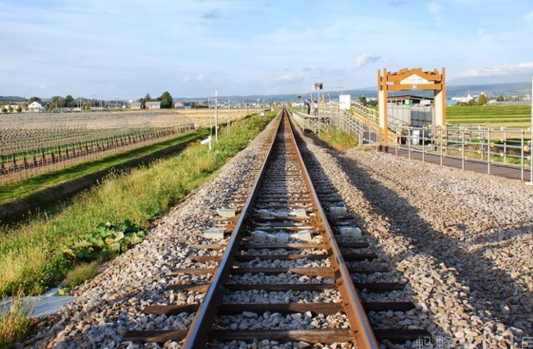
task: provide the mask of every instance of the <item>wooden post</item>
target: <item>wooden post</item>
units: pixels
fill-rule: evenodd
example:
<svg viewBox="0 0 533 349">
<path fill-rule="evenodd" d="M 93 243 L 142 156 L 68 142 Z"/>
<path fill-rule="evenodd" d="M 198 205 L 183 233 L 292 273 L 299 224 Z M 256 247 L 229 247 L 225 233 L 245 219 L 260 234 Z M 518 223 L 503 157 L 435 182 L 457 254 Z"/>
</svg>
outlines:
<svg viewBox="0 0 533 349">
<path fill-rule="evenodd" d="M 388 118 L 387 101 L 388 97 L 387 84 L 387 70 L 383 68 L 383 77 L 381 74 L 379 69 L 378 72 L 378 97 L 379 119 L 378 147 L 379 151 L 388 151 Z"/>
<path fill-rule="evenodd" d="M 434 125 L 444 127 L 446 124 L 446 101 L 445 78 L 445 69 L 443 66 L 441 75 L 442 77 L 442 86 L 440 90 L 434 90 L 434 116 L 435 120 L 434 121 Z"/>
</svg>

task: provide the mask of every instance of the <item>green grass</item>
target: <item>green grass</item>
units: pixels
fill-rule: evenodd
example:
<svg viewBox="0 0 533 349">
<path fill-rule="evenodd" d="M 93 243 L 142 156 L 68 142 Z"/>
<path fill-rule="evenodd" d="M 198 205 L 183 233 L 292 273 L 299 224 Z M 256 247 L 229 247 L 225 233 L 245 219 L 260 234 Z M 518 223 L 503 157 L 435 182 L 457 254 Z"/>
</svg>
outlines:
<svg viewBox="0 0 533 349">
<path fill-rule="evenodd" d="M 527 105 L 484 105 L 482 106 L 450 106 L 446 108 L 447 117 L 447 121 L 452 124 L 469 124 L 492 123 L 523 123 L 530 122 L 531 112 L 531 106 Z"/>
<path fill-rule="evenodd" d="M 22 340 L 32 325 L 34 320 L 28 315 L 32 307 L 26 304 L 18 297 L 14 297 L 12 300 L 10 310 L 5 312 L 0 312 L 0 349 L 8 349 L 12 347 L 12 343 Z"/>
<path fill-rule="evenodd" d="M 206 132 L 196 132 L 183 135 L 157 143 L 145 146 L 116 154 L 85 162 L 22 179 L 18 181 L 0 185 L 0 204 L 4 204 L 12 201 L 15 199 L 22 199 L 44 188 L 59 184 L 74 179 L 113 167 L 138 158 L 149 155 L 155 155 L 168 147 L 180 144 L 203 136 Z"/>
<path fill-rule="evenodd" d="M 350 148 L 357 146 L 358 142 L 357 137 L 353 134 L 344 132 L 335 127 L 331 127 L 326 131 L 320 133 L 319 138 L 328 143 L 334 148 L 341 151 L 344 151 Z"/>
<path fill-rule="evenodd" d="M 126 174 L 112 173 L 100 185 L 73 198 L 68 207 L 54 217 L 37 220 L 16 227 L 6 228 L 0 232 L 0 294 L 10 294 L 20 289 L 25 293 L 39 293 L 63 280 L 68 271 L 76 265 L 76 260 L 72 259 L 72 248 L 90 232 L 95 230 L 101 222 L 120 224 L 128 220 L 142 227 L 148 227 L 152 219 L 163 213 L 182 199 L 192 190 L 207 180 L 230 158 L 245 147 L 251 139 L 264 128 L 274 115 L 271 113 L 264 117 L 255 116 L 235 122 L 229 137 L 224 130 L 219 133 L 219 143 L 213 145 L 213 150 L 209 151 L 207 145 L 201 145 L 197 142 L 191 145 L 178 155 L 153 162 L 149 167 L 137 168 Z"/>
<path fill-rule="evenodd" d="M 88 263 L 83 263 L 69 270 L 62 284 L 69 289 L 71 289 L 81 284 L 87 280 L 92 278 L 98 273 L 98 269 L 102 263 L 102 259 L 98 259 Z"/>
</svg>

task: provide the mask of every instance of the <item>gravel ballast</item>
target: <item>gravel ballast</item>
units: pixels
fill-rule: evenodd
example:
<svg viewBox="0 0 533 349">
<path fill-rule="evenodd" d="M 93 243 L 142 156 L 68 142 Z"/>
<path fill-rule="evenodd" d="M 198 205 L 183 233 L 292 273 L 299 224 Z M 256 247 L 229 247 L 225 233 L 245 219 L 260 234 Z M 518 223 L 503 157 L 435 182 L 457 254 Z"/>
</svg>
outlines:
<svg viewBox="0 0 533 349">
<path fill-rule="evenodd" d="M 312 139 L 304 136 L 310 161 L 330 178 L 349 211 L 355 214 L 365 239 L 378 245 L 376 252 L 380 257 L 380 263 L 388 263 L 391 272 L 380 275 L 361 276 L 361 280 L 371 279 L 400 280 L 407 283 L 406 290 L 388 295 L 363 295 L 370 300 L 395 299 L 414 301 L 417 308 L 409 312 L 407 319 L 400 314 L 383 312 L 369 314 L 371 320 L 394 324 L 401 322 L 407 328 L 425 328 L 451 347 L 478 348 L 485 342 L 486 348 L 502 348 L 533 335 L 533 284 L 531 268 L 533 257 L 532 229 L 533 213 L 533 188 L 516 181 L 436 166 L 378 153 L 353 150 L 342 153 L 316 145 Z M 224 166 L 217 178 L 196 191 L 157 222 L 144 242 L 105 265 L 101 274 L 75 289 L 76 300 L 51 317 L 34 337 L 17 347 L 48 348 L 159 348 L 158 344 L 141 344 L 124 341 L 122 336 L 130 330 L 186 329 L 194 316 L 186 313 L 175 316 L 146 315 L 141 311 L 146 305 L 165 304 L 190 304 L 202 302 L 203 294 L 196 292 L 175 292 L 164 289 L 166 285 L 176 283 L 206 282 L 210 276 L 170 275 L 173 268 L 205 267 L 213 265 L 192 263 L 187 257 L 202 254 L 188 246 L 214 242 L 203 238 L 202 231 L 212 226 L 218 208 L 232 206 L 235 193 L 247 193 L 264 150 L 260 143 L 267 137 L 264 131 L 249 147 Z M 237 303 L 272 297 L 259 291 L 252 299 L 247 293 L 229 295 L 225 301 Z M 312 327 L 325 321 L 303 316 L 301 321 Z M 264 340 L 255 347 L 291 347 Z M 253 317 L 244 317 L 240 323 L 253 328 Z M 236 341 L 230 346 L 238 348 L 254 347 Z M 228 317 L 221 320 L 223 326 L 230 326 L 234 319 Z M 276 294 L 274 301 L 286 300 L 290 295 Z M 162 347 L 178 348 L 180 344 L 169 342 Z M 308 292 L 307 299 L 325 296 Z M 290 326 L 290 322 L 279 321 L 279 325 Z M 329 297 L 337 300 L 338 295 L 334 292 Z M 332 317 L 342 325 L 345 320 Z M 295 347 L 308 347 L 305 342 Z M 404 347 L 416 347 L 413 342 Z"/>
<path fill-rule="evenodd" d="M 521 343 L 533 335 L 533 283 L 532 279 L 533 243 L 533 188 L 519 181 L 438 166 L 381 153 L 351 149 L 344 153 L 319 146 L 308 137 L 304 137 L 312 163 L 319 165 L 322 172 L 328 176 L 344 199 L 349 209 L 356 214 L 363 231 L 378 240 L 381 251 L 407 280 L 414 293 L 413 300 L 425 315 L 423 321 L 434 337 L 450 347 L 481 348 L 502 348 Z"/>
</svg>

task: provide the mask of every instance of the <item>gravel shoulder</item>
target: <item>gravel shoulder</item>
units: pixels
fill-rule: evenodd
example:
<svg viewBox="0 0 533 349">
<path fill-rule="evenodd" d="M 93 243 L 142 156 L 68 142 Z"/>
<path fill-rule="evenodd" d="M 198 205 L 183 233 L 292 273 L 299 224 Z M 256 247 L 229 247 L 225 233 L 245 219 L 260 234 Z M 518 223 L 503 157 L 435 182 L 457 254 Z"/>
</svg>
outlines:
<svg viewBox="0 0 533 349">
<path fill-rule="evenodd" d="M 307 147 L 342 195 L 348 206 L 359 218 L 363 231 L 379 240 L 380 248 L 409 282 L 415 293 L 414 300 L 428 315 L 428 328 L 434 336 L 441 336 L 443 341 L 466 347 L 500 348 L 509 346 L 533 335 L 533 284 L 531 268 L 533 257 L 533 189 L 518 181 L 453 169 L 379 153 L 351 149 L 344 153 L 318 146 L 310 137 L 306 137 Z"/>
</svg>

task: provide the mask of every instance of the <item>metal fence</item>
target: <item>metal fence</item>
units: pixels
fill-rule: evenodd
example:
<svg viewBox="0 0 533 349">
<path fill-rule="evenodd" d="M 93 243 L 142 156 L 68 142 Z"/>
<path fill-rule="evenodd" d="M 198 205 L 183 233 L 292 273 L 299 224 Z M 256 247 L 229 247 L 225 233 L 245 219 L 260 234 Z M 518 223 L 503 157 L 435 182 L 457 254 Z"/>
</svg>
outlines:
<svg viewBox="0 0 533 349">
<path fill-rule="evenodd" d="M 302 130 L 308 130 L 317 133 L 324 131 L 330 127 L 334 127 L 344 132 L 354 134 L 358 137 L 358 146 L 377 146 L 378 132 L 373 123 L 363 118 L 359 117 L 348 111 L 334 111 L 336 110 L 326 108 L 317 116 L 313 116 L 298 112 L 293 112 L 293 117 Z"/>
<path fill-rule="evenodd" d="M 389 152 L 425 161 L 436 162 L 443 166 L 448 159 L 455 159 L 461 169 L 465 169 L 467 163 L 481 165 L 486 168 L 486 173 L 491 174 L 495 166 L 511 168 L 519 172 L 521 180 L 533 181 L 532 147 L 529 129 L 493 128 L 482 126 L 448 126 L 442 127 L 422 126 L 418 127 L 408 126 L 401 122 L 394 122 L 395 118 L 389 115 Z M 378 132 L 378 111 L 355 103 L 351 111 L 339 111 L 335 106 L 331 107 L 325 106 L 320 110 L 319 116 L 312 116 L 302 113 L 294 112 L 295 118 L 302 128 L 318 133 L 332 126 L 349 133 L 355 134 L 359 140 L 359 146 L 377 146 Z M 418 111 L 423 114 L 420 119 L 427 120 L 426 109 Z"/>
<path fill-rule="evenodd" d="M 412 158 L 413 154 L 419 154 L 422 161 L 426 161 L 426 155 L 438 156 L 440 164 L 443 165 L 444 159 L 447 158 L 460 160 L 462 169 L 465 169 L 465 163 L 469 161 L 485 164 L 486 172 L 490 175 L 494 165 L 503 166 L 518 169 L 522 180 L 526 180 L 526 170 L 531 174 L 532 166 L 531 159 L 532 151 L 530 135 L 530 131 L 525 129 L 490 128 L 483 126 L 474 127 L 468 126 L 424 127 L 402 126 L 395 128 L 396 142 L 392 145 L 394 153 L 406 152 L 408 157 Z"/>
</svg>

